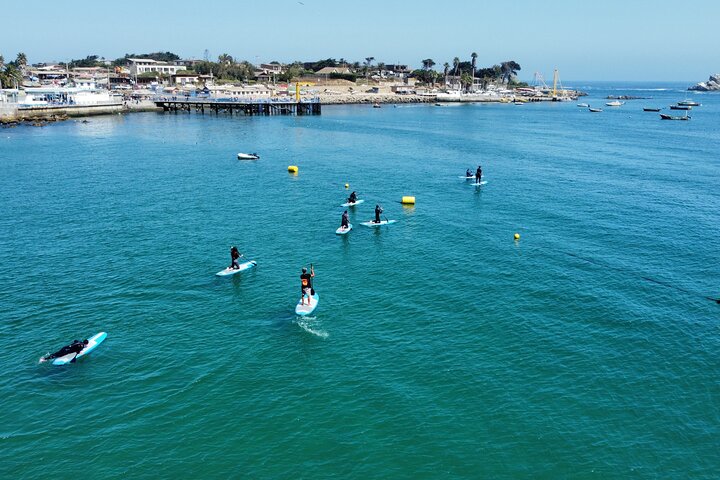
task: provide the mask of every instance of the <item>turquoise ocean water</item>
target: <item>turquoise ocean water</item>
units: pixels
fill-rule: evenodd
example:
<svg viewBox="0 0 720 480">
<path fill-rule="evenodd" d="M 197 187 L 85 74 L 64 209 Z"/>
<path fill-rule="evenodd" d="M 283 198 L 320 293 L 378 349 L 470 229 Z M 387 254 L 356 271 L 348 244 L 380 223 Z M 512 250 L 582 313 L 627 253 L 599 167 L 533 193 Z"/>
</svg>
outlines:
<svg viewBox="0 0 720 480">
<path fill-rule="evenodd" d="M 0 478 L 51 478 L 79 471 L 92 478 L 502 478 L 717 478 L 720 473 L 720 306 L 707 298 L 720 298 L 720 95 L 690 94 L 704 105 L 693 109 L 691 122 L 662 121 L 642 106 L 665 106 L 686 98 L 685 85 L 576 83 L 591 94 L 580 100 L 601 106 L 607 94 L 649 96 L 594 115 L 574 104 L 326 107 L 319 117 L 239 117 L 144 113 L 0 130 L 0 362 Z M 66 368 L 37 364 L 38 357 L 76 339 L 101 331 L 109 332 L 106 342 L 88 357 Z M 294 317 L 301 266 L 314 263 L 320 304 L 312 319 Z M 228 264 L 230 244 L 259 262 L 257 269 L 230 279 L 213 276 Z M 349 213 L 355 228 L 347 237 L 336 237 L 348 182 L 367 202 Z M 379 230 L 361 227 L 378 201 L 396 224 Z M 477 189 L 457 177 L 481 163 L 489 184 Z M 239 162 L 236 152 L 260 152 L 258 162 Z M 402 195 L 415 195 L 416 207 L 400 206 Z M 287 165 L 299 165 L 298 176 L 288 174 Z"/>
</svg>

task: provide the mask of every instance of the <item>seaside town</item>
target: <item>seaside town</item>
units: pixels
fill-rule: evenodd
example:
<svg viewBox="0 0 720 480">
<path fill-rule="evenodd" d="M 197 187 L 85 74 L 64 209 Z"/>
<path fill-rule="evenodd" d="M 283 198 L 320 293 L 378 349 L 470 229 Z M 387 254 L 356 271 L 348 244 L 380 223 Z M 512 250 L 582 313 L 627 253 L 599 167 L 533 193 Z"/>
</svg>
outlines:
<svg viewBox="0 0 720 480">
<path fill-rule="evenodd" d="M 7 62 L 0 54 L 0 123 L 11 124 L 25 121 L 35 125 L 76 116 L 132 111 L 210 109 L 236 110 L 250 114 L 303 112 L 298 108 L 270 108 L 275 105 L 314 103 L 317 107 L 306 112 L 320 113 L 319 104 L 366 103 L 379 108 L 383 103 L 495 102 L 514 103 L 573 100 L 583 93 L 563 88 L 556 69 L 548 82 L 537 72 L 531 85 L 516 80 L 521 67 L 516 61 L 506 61 L 483 68 L 477 66 L 478 54 L 473 52 L 464 60 L 457 57 L 440 65 L 430 58 L 422 60 L 419 69 L 409 65 L 383 63 L 370 56 L 352 63 L 344 58 L 286 64 L 275 61 L 254 64 L 234 59 L 230 54 L 221 54 L 214 61 L 206 51 L 203 59 L 183 59 L 171 52 L 130 54 L 112 61 L 92 54 L 84 59 L 58 63 L 29 63 L 25 53 L 18 53 L 15 60 Z"/>
</svg>

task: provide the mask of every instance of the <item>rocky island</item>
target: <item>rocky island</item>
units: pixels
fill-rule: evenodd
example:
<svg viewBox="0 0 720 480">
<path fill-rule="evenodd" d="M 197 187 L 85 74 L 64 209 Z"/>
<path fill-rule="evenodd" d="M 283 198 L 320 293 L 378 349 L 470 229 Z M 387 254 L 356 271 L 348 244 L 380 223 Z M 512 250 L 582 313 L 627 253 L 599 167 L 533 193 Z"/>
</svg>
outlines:
<svg viewBox="0 0 720 480">
<path fill-rule="evenodd" d="M 701 82 L 693 86 L 688 88 L 688 90 L 699 91 L 720 91 L 720 74 L 710 75 L 708 82 Z"/>
</svg>

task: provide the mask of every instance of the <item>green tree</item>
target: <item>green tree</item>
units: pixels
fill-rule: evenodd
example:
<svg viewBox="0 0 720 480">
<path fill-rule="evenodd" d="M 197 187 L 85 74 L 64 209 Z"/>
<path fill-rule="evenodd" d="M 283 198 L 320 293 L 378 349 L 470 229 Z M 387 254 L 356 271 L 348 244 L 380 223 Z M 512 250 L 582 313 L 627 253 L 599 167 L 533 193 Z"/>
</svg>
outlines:
<svg viewBox="0 0 720 480">
<path fill-rule="evenodd" d="M 364 74 L 366 78 L 369 76 L 369 70 L 371 65 L 375 58 L 371 56 L 372 57 L 366 57 L 365 60 L 363 68 Z"/>
<path fill-rule="evenodd" d="M 502 80 L 505 83 L 509 83 L 512 77 L 516 76 L 518 71 L 522 69 L 517 62 L 511 60 L 507 61 L 501 63 L 500 67 Z"/>
<path fill-rule="evenodd" d="M 448 78 L 447 79 L 450 66 L 448 62 L 445 62 L 443 65 L 444 68 L 443 73 L 444 79 L 444 83 L 447 84 Z"/>
<path fill-rule="evenodd" d="M 460 63 L 460 59 L 457 57 L 456 56 L 453 60 L 454 77 L 458 75 L 458 70 Z"/>
<path fill-rule="evenodd" d="M 4 57 L 3 55 L 0 55 L 0 72 L 2 72 L 3 71 L 5 62 Z"/>
<path fill-rule="evenodd" d="M 429 59 L 426 59 L 422 60 L 422 66 L 423 70 L 427 71 L 431 70 L 436 63 L 431 59 L 427 58 Z"/>
<path fill-rule="evenodd" d="M 232 56 L 226 53 L 222 53 L 218 58 L 218 62 L 225 65 L 230 65 L 234 63 L 234 60 Z"/>
<path fill-rule="evenodd" d="M 476 71 L 476 63 L 478 55 L 476 52 L 472 52 L 471 55 L 472 78 L 472 84 L 474 84 L 474 82 Z"/>
<path fill-rule="evenodd" d="M 15 62 L 18 67 L 23 67 L 27 65 L 27 59 L 26 55 L 22 52 L 21 52 L 17 54 L 17 56 Z"/>
</svg>

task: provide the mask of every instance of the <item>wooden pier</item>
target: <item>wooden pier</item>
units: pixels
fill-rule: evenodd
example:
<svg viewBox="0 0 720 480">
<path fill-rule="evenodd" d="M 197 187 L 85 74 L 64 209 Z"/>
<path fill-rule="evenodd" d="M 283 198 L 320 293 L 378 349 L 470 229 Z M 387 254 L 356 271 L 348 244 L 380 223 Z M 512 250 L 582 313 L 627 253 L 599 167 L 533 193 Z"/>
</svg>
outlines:
<svg viewBox="0 0 720 480">
<path fill-rule="evenodd" d="M 252 100 L 216 99 L 200 98 L 196 99 L 188 98 L 165 97 L 152 99 L 156 106 L 163 108 L 165 112 L 192 111 L 204 114 L 205 112 L 218 114 L 222 112 L 231 114 L 235 113 L 250 116 L 294 115 L 299 116 L 321 114 L 321 103 L 316 98 L 311 101 L 297 102 L 286 101 Z"/>
</svg>

